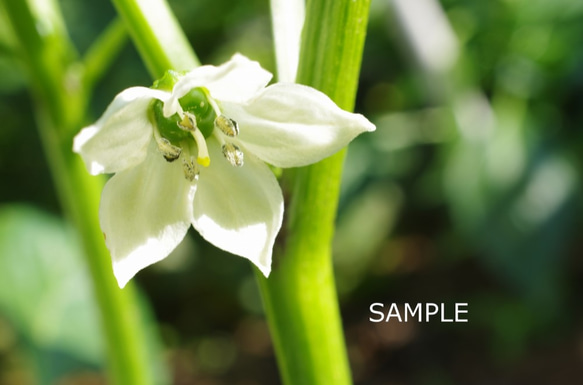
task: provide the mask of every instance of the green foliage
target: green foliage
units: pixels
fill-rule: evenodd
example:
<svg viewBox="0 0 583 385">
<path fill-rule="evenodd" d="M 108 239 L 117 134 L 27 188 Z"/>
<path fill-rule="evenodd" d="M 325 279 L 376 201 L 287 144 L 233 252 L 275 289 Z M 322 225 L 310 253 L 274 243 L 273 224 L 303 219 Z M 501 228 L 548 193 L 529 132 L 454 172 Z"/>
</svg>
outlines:
<svg viewBox="0 0 583 385">
<path fill-rule="evenodd" d="M 104 350 L 103 340 L 98 321 L 98 310 L 94 302 L 87 269 L 83 262 L 81 249 L 77 234 L 60 219 L 26 205 L 2 205 L 0 209 L 0 310 L 10 321 L 14 328 L 28 341 L 32 348 L 38 350 L 37 357 L 42 383 L 50 383 L 64 374 L 57 358 L 51 358 L 51 352 L 58 352 L 76 360 L 80 364 L 99 366 L 103 364 Z M 52 365 L 42 365 L 52 360 Z"/>
<path fill-rule="evenodd" d="M 99 321 L 99 311 L 94 296 L 88 268 L 84 262 L 83 251 L 77 233 L 60 218 L 24 204 L 0 205 L 0 314 L 7 319 L 26 345 L 33 366 L 36 370 L 36 384 L 51 384 L 72 373 L 103 368 L 106 362 L 104 338 Z M 156 333 L 149 333 L 146 343 L 150 353 L 150 375 L 159 383 L 167 382 L 165 370 L 156 353 L 159 348 Z M 152 330 L 153 326 L 147 303 L 143 302 L 139 306 L 144 329 Z M 3 375 L 0 371 L 0 382 Z"/>
</svg>

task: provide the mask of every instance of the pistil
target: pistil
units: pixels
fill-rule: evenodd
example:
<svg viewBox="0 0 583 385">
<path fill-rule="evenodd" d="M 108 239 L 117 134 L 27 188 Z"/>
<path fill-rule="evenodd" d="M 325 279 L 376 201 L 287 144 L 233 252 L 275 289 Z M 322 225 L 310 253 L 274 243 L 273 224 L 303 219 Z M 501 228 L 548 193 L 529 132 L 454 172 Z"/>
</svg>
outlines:
<svg viewBox="0 0 583 385">
<path fill-rule="evenodd" d="M 184 115 L 178 125 L 180 128 L 189 132 L 190 132 L 196 143 L 198 150 L 197 163 L 207 168 L 210 164 L 210 159 L 205 139 L 202 133 L 197 127 L 196 120 L 195 116 L 188 112 L 184 112 Z"/>
<path fill-rule="evenodd" d="M 192 134 L 194 138 L 198 148 L 198 153 L 197 162 L 204 167 L 208 167 L 210 164 L 210 159 L 205 139 L 201 132 L 197 128 Z"/>
</svg>

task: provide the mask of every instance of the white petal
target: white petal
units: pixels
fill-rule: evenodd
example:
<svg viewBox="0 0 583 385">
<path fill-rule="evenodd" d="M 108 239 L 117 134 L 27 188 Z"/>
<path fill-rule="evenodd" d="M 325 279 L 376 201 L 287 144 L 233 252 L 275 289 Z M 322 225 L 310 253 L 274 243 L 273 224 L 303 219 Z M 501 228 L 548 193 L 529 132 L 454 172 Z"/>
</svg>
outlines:
<svg viewBox="0 0 583 385">
<path fill-rule="evenodd" d="M 135 87 L 124 90 L 117 95 L 101 117 L 96 123 L 83 129 L 74 139 L 73 151 L 81 155 L 90 173 L 94 175 L 101 173 L 112 173 L 126 169 L 142 162 L 146 155 L 147 147 L 152 138 L 152 127 L 147 115 L 147 109 L 151 100 L 155 98 L 163 100 L 168 97 L 169 93 L 142 87 Z"/>
<path fill-rule="evenodd" d="M 283 199 L 281 190 L 271 170 L 262 162 L 250 154 L 245 154 L 244 165 L 240 167 L 234 167 L 223 158 L 218 143 L 213 139 L 208 140 L 211 162 L 209 167 L 201 170 L 200 178 L 194 200 L 194 218 L 193 225 L 206 240 L 218 247 L 231 253 L 247 258 L 257 266 L 266 277 L 271 269 L 272 248 L 277 234 L 281 226 L 283 213 Z"/>
<path fill-rule="evenodd" d="M 301 37 L 301 33 L 305 17 L 305 0 L 271 0 L 270 5 L 276 56 L 278 81 L 283 82 L 295 82 L 299 58 Z"/>
<path fill-rule="evenodd" d="M 217 67 L 208 65 L 199 67 L 188 73 L 175 84 L 170 101 L 165 106 L 164 112 L 165 116 L 170 116 L 177 112 L 178 106 L 177 100 L 188 93 L 192 88 L 204 86 L 208 89 L 212 97 L 218 100 L 240 103 L 247 101 L 268 84 L 272 77 L 272 74 L 262 68 L 258 62 L 250 60 L 244 56 L 236 53 L 229 61 Z"/>
<path fill-rule="evenodd" d="M 152 143 L 149 148 L 145 161 L 134 168 L 118 173 L 108 181 L 103 191 L 100 209 L 100 221 L 107 245 L 113 260 L 113 270 L 121 288 L 141 269 L 166 257 L 183 239 L 190 225 L 192 214 L 192 201 L 195 188 L 185 179 L 181 162 L 177 161 L 171 163 L 167 162 Z"/>
<path fill-rule="evenodd" d="M 341 109 L 326 95 L 312 88 L 303 85 L 278 83 L 268 87 L 247 105 L 239 105 L 232 103 L 223 103 L 223 113 L 238 122 L 240 131 L 238 139 L 249 150 L 266 162 L 279 167 L 297 167 L 313 163 L 333 154 L 345 146 L 360 133 L 375 130 L 375 126 L 362 115 L 347 112 Z"/>
</svg>

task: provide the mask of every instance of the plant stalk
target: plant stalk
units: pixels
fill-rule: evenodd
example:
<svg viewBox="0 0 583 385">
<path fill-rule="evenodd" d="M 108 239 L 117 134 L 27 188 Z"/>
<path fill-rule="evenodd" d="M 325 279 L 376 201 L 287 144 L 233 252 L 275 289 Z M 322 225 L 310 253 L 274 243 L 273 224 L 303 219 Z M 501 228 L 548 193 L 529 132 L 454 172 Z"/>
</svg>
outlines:
<svg viewBox="0 0 583 385">
<path fill-rule="evenodd" d="M 311 166 L 293 170 L 293 183 L 292 200 L 287 213 L 287 225 L 284 251 L 279 255 L 274 270 L 268 280 L 257 274 L 259 284 L 277 355 L 283 383 L 287 385 L 348 385 L 352 383 L 346 350 L 333 272 L 331 243 L 333 235 L 345 150 Z M 323 91 L 345 110 L 353 110 L 368 17 L 370 0 L 310 0 L 307 4 L 297 81 Z"/>
<path fill-rule="evenodd" d="M 39 130 L 42 142 L 61 206 L 81 236 L 99 310 L 106 344 L 109 374 L 111 383 L 117 385 L 152 385 L 149 367 L 146 356 L 145 335 L 138 318 L 137 300 L 135 291 L 131 287 L 120 291 L 113 276 L 110 256 L 104 244 L 98 218 L 98 207 L 104 179 L 89 175 L 80 158 L 72 152 L 73 135 L 81 128 L 84 122 L 89 91 L 84 87 L 77 54 L 69 40 L 56 2 L 41 0 L 18 1 L 2 0 L 19 43 L 19 53 L 28 70 L 30 86 L 34 99 Z"/>
</svg>

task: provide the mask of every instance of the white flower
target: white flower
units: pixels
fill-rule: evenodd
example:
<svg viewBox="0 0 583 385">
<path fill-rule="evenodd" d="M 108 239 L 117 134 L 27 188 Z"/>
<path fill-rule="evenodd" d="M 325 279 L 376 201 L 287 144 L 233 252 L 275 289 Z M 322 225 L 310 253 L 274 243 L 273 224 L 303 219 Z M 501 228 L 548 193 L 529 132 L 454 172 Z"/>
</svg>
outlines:
<svg viewBox="0 0 583 385">
<path fill-rule="evenodd" d="M 338 151 L 360 133 L 375 130 L 374 125 L 361 115 L 349 113 L 340 109 L 323 93 L 302 85 L 281 83 L 267 86 L 272 76 L 255 62 L 236 54 L 230 61 L 220 66 L 201 66 L 183 76 L 166 77 L 159 81 L 156 89 L 140 87 L 129 88 L 118 94 L 98 121 L 80 132 L 75 139 L 73 150 L 83 157 L 90 174 L 115 173 L 103 190 L 100 208 L 100 224 L 113 260 L 114 273 L 121 288 L 141 269 L 166 257 L 182 240 L 191 224 L 209 242 L 222 249 L 250 260 L 267 276 L 271 268 L 272 247 L 283 220 L 283 198 L 278 182 L 266 163 L 279 167 L 297 167 L 316 162 Z"/>
</svg>

